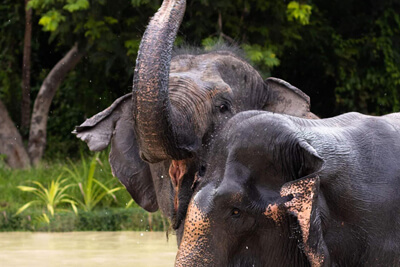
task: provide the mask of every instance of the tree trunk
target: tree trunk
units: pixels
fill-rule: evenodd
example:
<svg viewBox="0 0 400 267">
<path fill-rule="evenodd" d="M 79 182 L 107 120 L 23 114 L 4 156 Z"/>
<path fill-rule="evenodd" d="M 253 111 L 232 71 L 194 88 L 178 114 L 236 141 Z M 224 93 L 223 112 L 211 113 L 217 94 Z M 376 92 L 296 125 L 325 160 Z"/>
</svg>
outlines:
<svg viewBox="0 0 400 267">
<path fill-rule="evenodd" d="M 69 51 L 53 68 L 47 76 L 41 86 L 38 94 L 35 100 L 31 119 L 28 148 L 28 151 L 32 164 L 36 166 L 42 158 L 46 144 L 47 126 L 48 115 L 51 103 L 57 89 L 66 76 L 69 71 L 74 68 L 81 59 L 85 52 L 78 50 L 78 46 L 76 43 Z"/>
<path fill-rule="evenodd" d="M 24 48 L 23 55 L 22 78 L 22 91 L 21 114 L 21 129 L 25 130 L 29 129 L 30 111 L 30 107 L 31 103 L 30 98 L 30 77 L 31 55 L 31 45 L 32 23 L 32 8 L 27 9 L 27 5 L 30 0 L 25 0 L 25 27 Z"/>
<path fill-rule="evenodd" d="M 5 161 L 10 167 L 15 168 L 26 168 L 30 166 L 30 161 L 27 153 L 25 149 L 23 144 L 22 139 L 18 131 L 10 117 L 3 103 L 0 100 L 0 154 L 4 155 L 6 156 Z"/>
</svg>

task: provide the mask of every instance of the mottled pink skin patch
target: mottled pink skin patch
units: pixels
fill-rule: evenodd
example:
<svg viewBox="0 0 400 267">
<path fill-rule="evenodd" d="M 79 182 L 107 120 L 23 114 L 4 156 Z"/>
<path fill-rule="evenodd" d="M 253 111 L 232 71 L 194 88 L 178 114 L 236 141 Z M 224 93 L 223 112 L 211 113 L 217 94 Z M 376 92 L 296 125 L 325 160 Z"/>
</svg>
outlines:
<svg viewBox="0 0 400 267">
<path fill-rule="evenodd" d="M 282 219 L 284 212 L 284 210 L 277 204 L 269 204 L 267 207 L 265 212 L 264 213 L 267 217 L 272 219 L 273 221 L 279 225 Z"/>
<path fill-rule="evenodd" d="M 303 240 L 304 250 L 312 266 L 312 267 L 316 267 L 323 266 L 324 260 L 324 256 L 314 251 L 310 247 L 308 243 L 309 236 L 311 215 L 313 204 L 314 195 L 316 190 L 316 182 L 320 178 L 316 177 L 299 180 L 293 183 L 285 184 L 281 189 L 280 193 L 282 197 L 290 195 L 293 195 L 293 199 L 290 201 L 283 204 L 287 209 L 290 212 L 297 217 L 302 233 Z"/>
<path fill-rule="evenodd" d="M 184 234 L 176 257 L 175 266 L 183 267 L 184 266 L 208 266 L 212 265 L 213 258 L 208 247 L 210 234 L 210 220 L 208 216 L 200 209 L 198 205 L 193 198 L 188 209 L 187 217 L 185 221 Z"/>
</svg>

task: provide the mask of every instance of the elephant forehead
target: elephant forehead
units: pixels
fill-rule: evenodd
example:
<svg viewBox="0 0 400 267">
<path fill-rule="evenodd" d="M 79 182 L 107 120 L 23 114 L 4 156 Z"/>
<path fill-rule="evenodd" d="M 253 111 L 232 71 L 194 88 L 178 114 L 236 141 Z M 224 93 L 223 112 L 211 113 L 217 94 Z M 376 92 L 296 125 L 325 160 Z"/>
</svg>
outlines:
<svg viewBox="0 0 400 267">
<path fill-rule="evenodd" d="M 171 75 L 173 73 L 198 72 L 199 73 L 213 73 L 213 72 L 218 70 L 217 65 L 218 67 L 218 61 L 209 58 L 210 55 L 207 55 L 209 57 L 204 57 L 205 55 L 201 55 L 199 56 L 190 56 L 182 57 L 182 56 L 175 58 L 171 61 L 170 71 Z"/>
<path fill-rule="evenodd" d="M 188 94 L 203 96 L 210 98 L 214 97 L 218 94 L 223 94 L 225 93 L 232 94 L 232 90 L 230 86 L 222 80 L 222 79 L 217 73 L 213 72 L 207 73 L 196 70 L 195 71 L 185 72 L 178 72 L 170 73 L 169 81 L 169 85 L 171 97 L 176 93 L 185 94 L 190 93 Z"/>
<path fill-rule="evenodd" d="M 233 53 L 225 51 L 221 51 L 217 52 L 214 52 L 197 55 L 184 54 L 173 57 L 171 61 L 170 72 L 186 72 L 195 69 L 202 69 L 203 71 L 206 69 L 217 69 L 219 65 L 235 64 L 248 65 L 248 63 L 238 57 Z"/>
<path fill-rule="evenodd" d="M 232 79 L 236 77 L 242 73 L 254 70 L 247 62 L 237 57 L 231 53 L 210 53 L 196 56 L 188 55 L 183 55 L 173 58 L 171 62 L 170 74 L 175 76 L 190 75 L 196 80 L 206 82 L 214 82 L 218 84 L 224 83 L 222 76 L 230 75 Z"/>
</svg>

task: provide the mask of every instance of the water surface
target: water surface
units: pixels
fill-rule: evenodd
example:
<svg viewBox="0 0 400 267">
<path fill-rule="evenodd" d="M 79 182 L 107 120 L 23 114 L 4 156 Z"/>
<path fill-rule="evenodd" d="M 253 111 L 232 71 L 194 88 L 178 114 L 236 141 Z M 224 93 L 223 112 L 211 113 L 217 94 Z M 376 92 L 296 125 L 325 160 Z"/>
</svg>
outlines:
<svg viewBox="0 0 400 267">
<path fill-rule="evenodd" d="M 164 232 L 82 232 L 60 233 L 41 233 L 19 232 L 10 232 L 8 233 L 0 233 L 0 266 L 45 266 L 83 266 L 87 267 L 94 266 L 105 266 L 118 267 L 127 266 L 142 267 L 173 266 L 174 261 L 177 250 L 176 236 L 170 235 L 168 242 Z"/>
</svg>

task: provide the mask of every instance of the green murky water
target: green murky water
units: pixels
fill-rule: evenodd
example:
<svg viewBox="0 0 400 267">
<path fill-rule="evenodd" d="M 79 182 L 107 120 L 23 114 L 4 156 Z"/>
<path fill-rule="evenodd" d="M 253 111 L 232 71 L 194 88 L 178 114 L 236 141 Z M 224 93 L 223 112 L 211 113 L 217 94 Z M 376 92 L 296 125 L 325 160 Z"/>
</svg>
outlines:
<svg viewBox="0 0 400 267">
<path fill-rule="evenodd" d="M 83 266 L 87 267 L 94 266 L 104 266 L 119 267 L 125 266 L 142 267 L 173 266 L 174 261 L 177 250 L 176 237 L 171 235 L 168 242 L 165 233 L 159 232 L 83 232 L 61 233 L 40 233 L 18 232 L 11 232 L 9 233 L 0 233 L 0 266 L 39 266 L 43 267 L 52 266 Z"/>
</svg>

